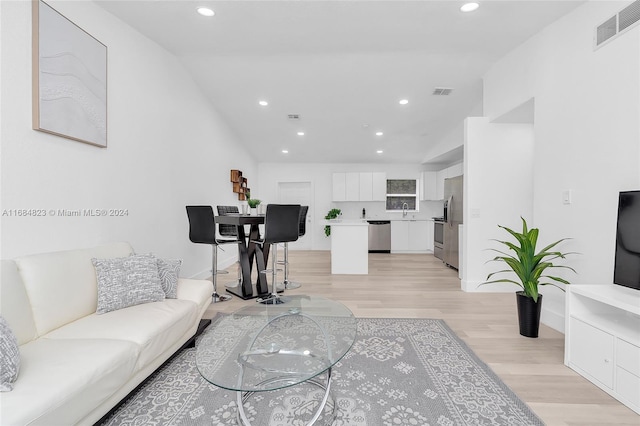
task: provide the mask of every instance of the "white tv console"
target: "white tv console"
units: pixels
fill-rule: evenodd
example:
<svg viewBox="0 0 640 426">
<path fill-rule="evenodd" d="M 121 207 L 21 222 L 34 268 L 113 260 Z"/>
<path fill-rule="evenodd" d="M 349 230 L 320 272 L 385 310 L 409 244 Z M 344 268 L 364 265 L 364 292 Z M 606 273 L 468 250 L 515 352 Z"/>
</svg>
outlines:
<svg viewBox="0 0 640 426">
<path fill-rule="evenodd" d="M 640 291 L 616 285 L 573 285 L 567 286 L 565 318 L 565 364 L 640 415 Z"/>
</svg>

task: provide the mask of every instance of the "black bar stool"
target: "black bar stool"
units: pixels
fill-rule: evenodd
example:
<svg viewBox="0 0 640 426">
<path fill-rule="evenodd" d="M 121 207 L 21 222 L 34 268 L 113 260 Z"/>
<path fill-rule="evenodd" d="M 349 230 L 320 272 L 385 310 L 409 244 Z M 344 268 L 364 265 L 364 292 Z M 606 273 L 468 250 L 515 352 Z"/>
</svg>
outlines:
<svg viewBox="0 0 640 426">
<path fill-rule="evenodd" d="M 270 295 L 266 297 L 257 299 L 258 303 L 271 304 L 277 304 L 284 303 L 285 299 L 281 297 L 277 294 L 276 284 L 277 280 L 277 248 L 279 243 L 286 243 L 298 240 L 299 229 L 300 205 L 287 205 L 269 204 L 266 208 L 264 237 L 260 240 L 254 240 L 258 254 L 257 259 L 259 273 L 272 272 L 272 291 Z M 267 270 L 265 267 L 262 253 L 265 245 L 271 245 L 271 269 Z"/>
<path fill-rule="evenodd" d="M 291 281 L 289 279 L 289 272 L 288 249 L 288 242 L 284 242 L 284 259 L 281 263 L 284 267 L 284 278 L 283 282 L 279 284 L 279 289 L 284 289 L 282 290 L 300 288 L 302 283 Z M 308 206 L 301 206 L 299 220 L 299 224 L 298 237 L 304 236 L 306 232 L 306 218 L 308 211 Z"/>
<path fill-rule="evenodd" d="M 227 273 L 226 271 L 218 271 L 217 266 L 217 251 L 218 245 L 225 244 L 239 244 L 239 239 L 222 239 L 216 238 L 216 228 L 213 210 L 211 206 L 186 206 L 186 209 L 189 221 L 189 238 L 191 242 L 198 244 L 208 244 L 212 246 L 212 259 L 213 303 L 227 301 L 233 298 L 229 295 L 220 295 L 217 291 L 217 275 Z"/>
<path fill-rule="evenodd" d="M 240 241 L 238 240 L 238 236 L 237 227 L 234 225 L 218 224 L 218 232 L 221 237 L 230 238 Z M 239 214 L 239 210 L 237 206 L 223 206 L 217 205 L 217 211 L 219 216 L 222 216 L 230 214 Z M 242 285 L 242 274 L 240 262 L 239 260 L 236 262 L 237 266 L 237 280 L 229 283 L 225 284 L 226 287 L 238 287 Z M 238 260 L 240 258 L 240 254 L 238 254 Z M 238 250 L 240 250 L 240 246 L 238 246 Z"/>
</svg>

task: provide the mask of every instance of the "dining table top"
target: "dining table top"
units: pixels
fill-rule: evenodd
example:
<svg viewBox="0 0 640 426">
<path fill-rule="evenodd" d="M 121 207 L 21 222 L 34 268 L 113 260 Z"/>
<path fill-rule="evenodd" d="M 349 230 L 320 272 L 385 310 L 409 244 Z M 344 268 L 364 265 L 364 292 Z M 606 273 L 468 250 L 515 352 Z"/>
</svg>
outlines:
<svg viewBox="0 0 640 426">
<path fill-rule="evenodd" d="M 245 225 L 264 224 L 265 220 L 265 214 L 252 214 L 230 213 L 226 213 L 228 214 L 215 216 L 215 222 L 220 224 L 231 225 Z"/>
</svg>

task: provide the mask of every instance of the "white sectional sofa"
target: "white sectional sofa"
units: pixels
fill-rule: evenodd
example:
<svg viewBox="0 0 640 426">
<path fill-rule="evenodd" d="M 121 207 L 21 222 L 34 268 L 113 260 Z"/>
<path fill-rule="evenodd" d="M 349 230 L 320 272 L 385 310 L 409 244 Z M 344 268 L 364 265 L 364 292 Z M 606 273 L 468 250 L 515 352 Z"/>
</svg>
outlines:
<svg viewBox="0 0 640 426">
<path fill-rule="evenodd" d="M 211 302 L 212 282 L 201 280 L 179 279 L 176 298 L 132 306 L 102 314 L 96 314 L 97 300 L 97 280 L 92 258 L 115 258 L 129 256 L 133 251 L 128 243 L 116 243 L 87 249 L 32 255 L 10 260 L 3 260 L 1 266 L 0 312 L 17 338 L 21 363 L 19 375 L 11 392 L 0 392 L 0 425 L 89 425 L 95 423 L 190 339 L 194 334 L 205 311 Z"/>
</svg>

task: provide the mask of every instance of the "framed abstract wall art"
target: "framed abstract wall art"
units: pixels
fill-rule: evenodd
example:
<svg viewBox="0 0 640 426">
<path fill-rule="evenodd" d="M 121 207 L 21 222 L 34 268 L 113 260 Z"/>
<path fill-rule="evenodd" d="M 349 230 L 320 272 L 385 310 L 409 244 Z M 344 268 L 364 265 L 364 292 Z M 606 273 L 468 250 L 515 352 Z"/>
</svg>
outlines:
<svg viewBox="0 0 640 426">
<path fill-rule="evenodd" d="M 47 4 L 40 0 L 32 1 L 33 32 L 33 129 L 101 147 L 107 147 L 107 47 Z"/>
</svg>

